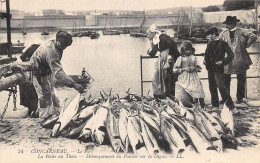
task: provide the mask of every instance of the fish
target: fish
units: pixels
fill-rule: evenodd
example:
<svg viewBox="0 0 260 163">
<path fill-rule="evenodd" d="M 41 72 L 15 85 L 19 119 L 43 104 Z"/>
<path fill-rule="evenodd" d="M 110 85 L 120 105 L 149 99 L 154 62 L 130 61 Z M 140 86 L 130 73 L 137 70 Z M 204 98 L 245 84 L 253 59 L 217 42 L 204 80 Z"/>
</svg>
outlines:
<svg viewBox="0 0 260 163">
<path fill-rule="evenodd" d="M 71 138 L 75 138 L 79 137 L 80 134 L 84 127 L 88 121 L 83 122 L 80 126 L 79 126 L 75 128 L 72 129 L 69 133 L 67 137 Z"/>
<path fill-rule="evenodd" d="M 195 112 L 193 113 L 194 117 L 195 123 L 194 123 L 196 127 L 200 130 L 201 130 L 201 131 L 206 137 L 206 138 L 210 139 L 211 137 L 212 136 L 208 133 L 210 132 L 203 122 L 201 117 Z"/>
<path fill-rule="evenodd" d="M 168 114 L 177 114 L 177 113 L 173 108 L 168 105 L 165 110 Z"/>
<path fill-rule="evenodd" d="M 107 118 L 106 127 L 109 138 L 112 148 L 116 153 L 120 152 L 122 145 L 121 138 L 120 140 L 119 127 L 119 118 L 116 118 L 112 113 L 110 109 L 109 109 Z"/>
<path fill-rule="evenodd" d="M 205 155 L 209 153 L 210 150 L 212 153 L 216 153 L 217 152 L 215 147 L 212 145 L 210 141 L 208 141 L 204 134 L 195 126 L 191 124 L 187 121 L 186 120 L 187 131 L 191 139 L 194 146 L 195 151 L 201 154 Z"/>
<path fill-rule="evenodd" d="M 93 115 L 87 122 L 83 128 L 78 138 L 85 140 L 85 141 L 90 139 L 92 134 L 92 130 L 93 120 L 94 120 Z"/>
<path fill-rule="evenodd" d="M 128 117 L 127 119 L 128 114 L 126 110 L 122 108 L 120 109 L 119 118 L 119 123 L 118 128 L 119 126 L 119 133 L 122 143 L 124 149 L 122 150 L 126 151 L 127 142 L 128 134 L 127 136 L 127 131 Z"/>
<path fill-rule="evenodd" d="M 162 117 L 162 132 L 163 136 L 168 142 L 173 153 L 176 154 L 181 149 L 186 149 L 186 145 L 185 145 L 183 137 L 181 136 L 172 123 L 167 120 L 167 116 L 166 118 L 163 114 Z"/>
<path fill-rule="evenodd" d="M 55 124 L 59 118 L 59 116 L 57 115 L 55 115 L 51 117 L 46 120 L 42 125 L 43 129 L 44 128 L 52 129 Z"/>
<path fill-rule="evenodd" d="M 185 125 L 184 122 L 183 122 L 175 116 L 173 115 L 169 115 L 167 112 L 163 111 L 162 111 L 161 115 L 163 115 L 165 119 L 169 120 L 167 121 L 173 124 L 176 128 L 178 128 L 179 131 L 182 132 L 186 133 L 186 129 L 187 130 Z"/>
<path fill-rule="evenodd" d="M 224 132 L 220 124 L 219 123 L 212 115 L 205 111 L 201 111 L 202 114 L 209 120 L 212 125 L 216 130 L 218 133 L 219 134 L 223 133 Z"/>
<path fill-rule="evenodd" d="M 198 111 L 197 114 L 200 114 L 198 115 L 202 118 L 202 122 L 207 130 L 210 136 L 211 136 L 210 140 L 212 143 L 216 148 L 218 152 L 223 152 L 223 146 L 220 135 L 218 134 L 216 130 L 210 122 L 202 113 Z"/>
<path fill-rule="evenodd" d="M 107 106 L 108 108 L 109 106 L 109 100 L 106 101 L 108 102 L 106 102 L 99 107 L 94 115 L 94 120 L 93 127 L 92 136 L 95 141 L 99 144 L 102 144 L 104 140 L 106 132 L 106 123 L 108 112 Z"/>
<path fill-rule="evenodd" d="M 129 117 L 128 120 L 127 131 L 130 143 L 135 154 L 140 155 L 145 155 L 147 154 L 147 150 L 145 146 L 145 144 L 143 138 L 141 134 L 141 126 L 136 117 Z"/>
<path fill-rule="evenodd" d="M 156 139 L 146 124 L 141 118 L 140 120 L 141 126 L 141 130 L 142 130 L 141 134 L 145 143 L 145 145 L 147 149 L 147 150 L 150 155 L 157 154 L 160 152 L 160 149 L 156 140 Z"/>
<path fill-rule="evenodd" d="M 74 99 L 68 104 L 66 108 L 64 106 L 62 109 L 60 113 L 59 118 L 55 124 L 52 130 L 51 137 L 56 137 L 60 131 L 61 131 L 67 126 L 78 111 L 80 98 L 81 95 L 78 93 Z"/>
<path fill-rule="evenodd" d="M 226 105 L 226 102 L 223 106 L 223 109 L 222 109 L 220 117 L 221 117 L 222 121 L 222 123 L 223 121 L 225 125 L 226 123 L 226 127 L 230 130 L 232 135 L 234 136 L 235 132 L 234 134 L 234 121 L 233 117 L 232 112 Z"/>
<path fill-rule="evenodd" d="M 94 104 L 96 105 L 88 106 L 75 115 L 72 120 L 75 121 L 77 121 L 79 119 L 87 119 L 92 116 L 94 111 L 99 107 L 99 104 Z"/>
<path fill-rule="evenodd" d="M 145 122 L 149 123 L 149 125 L 153 127 L 155 130 L 159 131 L 160 130 L 159 126 L 160 124 L 159 120 L 155 120 L 158 119 L 154 116 L 151 116 L 150 114 L 150 117 L 148 113 L 141 111 L 140 110 L 140 115 L 144 120 Z"/>
<path fill-rule="evenodd" d="M 189 122 L 195 123 L 194 115 L 193 114 L 192 115 L 193 111 L 189 110 L 186 108 L 180 105 L 177 105 L 176 108 L 179 109 L 180 115 L 184 117 L 185 119 L 191 121 Z"/>
</svg>

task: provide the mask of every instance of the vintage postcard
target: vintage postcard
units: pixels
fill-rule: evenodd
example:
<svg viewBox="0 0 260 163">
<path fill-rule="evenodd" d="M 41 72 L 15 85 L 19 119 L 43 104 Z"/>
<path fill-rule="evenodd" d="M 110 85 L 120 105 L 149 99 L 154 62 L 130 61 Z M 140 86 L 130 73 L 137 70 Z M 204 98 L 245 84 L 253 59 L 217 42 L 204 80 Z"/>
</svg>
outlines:
<svg viewBox="0 0 260 163">
<path fill-rule="evenodd" d="M 204 162 L 208 163 L 223 162 L 259 162 L 260 142 L 260 33 L 259 26 L 260 0 L 254 0 L 104 0 L 1 0 L 0 19 L 0 163 L 41 162 L 154 162 Z"/>
</svg>

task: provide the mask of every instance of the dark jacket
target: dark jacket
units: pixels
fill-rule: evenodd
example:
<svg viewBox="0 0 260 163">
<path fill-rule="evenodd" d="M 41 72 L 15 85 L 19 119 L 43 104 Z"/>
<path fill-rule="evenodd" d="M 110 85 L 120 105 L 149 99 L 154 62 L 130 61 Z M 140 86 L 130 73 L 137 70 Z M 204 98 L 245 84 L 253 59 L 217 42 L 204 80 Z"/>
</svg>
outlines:
<svg viewBox="0 0 260 163">
<path fill-rule="evenodd" d="M 211 72 L 223 72 L 224 74 L 224 66 L 231 62 L 233 60 L 234 56 L 234 54 L 228 44 L 224 41 L 220 39 L 221 40 L 214 41 L 210 41 L 208 44 L 205 52 L 205 56 L 204 60 L 206 67 L 207 70 Z M 218 65 L 217 66 L 216 62 L 221 61 L 224 63 L 220 65 Z M 227 54 L 226 58 L 225 55 L 225 54 Z"/>
<path fill-rule="evenodd" d="M 159 36 L 160 42 L 156 45 L 154 45 L 154 46 L 148 55 L 151 55 L 149 56 L 154 57 L 158 51 L 161 52 L 165 50 L 169 49 L 169 55 L 173 56 L 174 62 L 175 62 L 180 55 L 179 51 L 178 51 L 176 43 L 168 36 L 164 34 L 162 34 Z"/>
</svg>

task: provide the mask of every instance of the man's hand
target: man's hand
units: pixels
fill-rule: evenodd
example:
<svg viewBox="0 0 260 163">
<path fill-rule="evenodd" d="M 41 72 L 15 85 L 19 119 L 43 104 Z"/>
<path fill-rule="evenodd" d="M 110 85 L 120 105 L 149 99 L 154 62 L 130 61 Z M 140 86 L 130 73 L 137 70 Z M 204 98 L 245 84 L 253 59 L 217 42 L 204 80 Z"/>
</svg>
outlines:
<svg viewBox="0 0 260 163">
<path fill-rule="evenodd" d="M 217 65 L 220 65 L 224 63 L 221 61 L 216 62 Z"/>
<path fill-rule="evenodd" d="M 83 93 L 84 89 L 85 88 L 81 85 L 76 83 L 72 86 L 80 93 Z"/>
</svg>

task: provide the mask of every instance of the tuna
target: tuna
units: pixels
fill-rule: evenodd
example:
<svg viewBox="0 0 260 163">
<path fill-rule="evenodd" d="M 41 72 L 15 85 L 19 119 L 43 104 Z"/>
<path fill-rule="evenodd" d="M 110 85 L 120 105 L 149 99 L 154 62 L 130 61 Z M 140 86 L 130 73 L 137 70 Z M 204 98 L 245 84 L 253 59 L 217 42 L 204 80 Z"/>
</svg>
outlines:
<svg viewBox="0 0 260 163">
<path fill-rule="evenodd" d="M 64 106 L 62 109 L 60 113 L 59 118 L 55 124 L 52 130 L 51 136 L 53 137 L 57 136 L 59 132 L 60 132 L 69 124 L 73 117 L 77 114 L 79 106 L 80 96 L 79 92 L 74 99 L 70 102 L 66 108 Z"/>
<path fill-rule="evenodd" d="M 224 121 L 224 123 L 229 130 L 230 130 L 232 135 L 234 136 L 234 121 L 233 116 L 231 111 L 226 105 L 225 103 L 221 112 L 221 118 L 223 123 Z"/>
<path fill-rule="evenodd" d="M 130 143 L 135 154 L 140 154 L 144 155 L 148 153 L 147 152 L 143 138 L 141 134 L 141 126 L 136 117 L 129 117 L 128 120 L 127 131 L 130 142 Z"/>
</svg>

